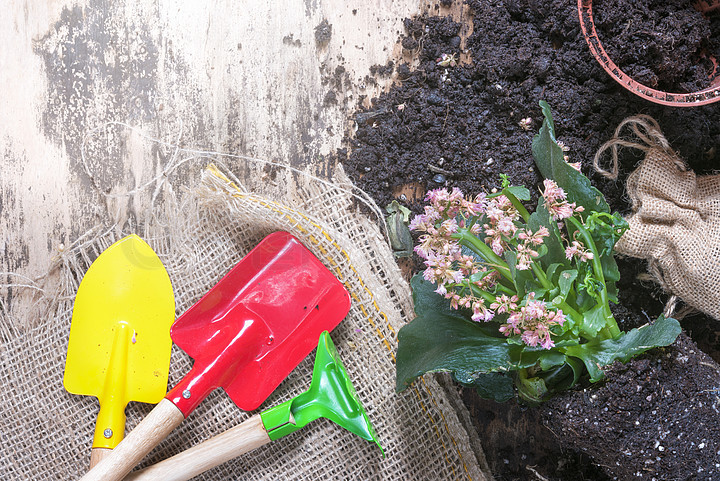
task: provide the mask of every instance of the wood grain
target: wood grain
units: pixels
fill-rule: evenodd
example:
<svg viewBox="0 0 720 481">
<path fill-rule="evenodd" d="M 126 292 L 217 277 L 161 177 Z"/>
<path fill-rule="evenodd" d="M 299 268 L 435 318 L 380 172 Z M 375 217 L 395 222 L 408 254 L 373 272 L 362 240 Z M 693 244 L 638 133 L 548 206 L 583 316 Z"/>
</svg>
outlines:
<svg viewBox="0 0 720 481">
<path fill-rule="evenodd" d="M 184 481 L 200 474 L 212 468 L 260 447 L 271 441 L 263 425 L 260 415 L 254 415 L 243 423 L 174 456 L 142 470 L 132 473 L 126 477 L 124 481 Z"/>
<path fill-rule="evenodd" d="M 164 398 L 117 446 L 111 453 L 85 475 L 80 481 L 120 481 L 157 445 L 184 420 L 184 414 L 170 401 Z"/>
<path fill-rule="evenodd" d="M 109 455 L 113 451 L 108 448 L 92 448 L 90 461 L 89 468 L 90 469 L 94 468 L 97 464 Z"/>
</svg>

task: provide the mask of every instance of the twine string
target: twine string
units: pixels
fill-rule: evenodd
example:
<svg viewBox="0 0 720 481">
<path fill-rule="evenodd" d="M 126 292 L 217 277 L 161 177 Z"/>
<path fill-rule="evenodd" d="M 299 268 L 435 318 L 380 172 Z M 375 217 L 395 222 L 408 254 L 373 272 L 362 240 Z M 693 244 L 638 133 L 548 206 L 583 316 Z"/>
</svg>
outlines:
<svg viewBox="0 0 720 481">
<path fill-rule="evenodd" d="M 388 230 L 382 210 L 366 192 L 355 186 L 350 189 L 308 173 L 287 164 L 260 158 L 209 150 L 186 148 L 180 146 L 183 125 L 181 121 L 176 139 L 170 142 L 154 137 L 140 128 L 118 121 L 108 121 L 94 128 L 88 130 L 83 137 L 81 148 L 81 162 L 86 173 L 97 191 L 107 198 L 131 197 L 143 191 L 153 184 L 158 183 L 152 197 L 152 206 L 169 175 L 185 164 L 191 162 L 199 162 L 206 159 L 216 162 L 223 158 L 233 161 L 242 161 L 257 164 L 267 165 L 287 170 L 330 188 L 339 190 L 349 195 L 369 208 L 378 221 L 387 240 L 389 240 Z M 99 132 L 113 126 L 118 126 L 129 130 L 147 141 L 151 142 L 169 149 L 173 149 L 173 153 L 162 169 L 160 173 L 130 191 L 110 193 L 105 191 L 98 183 L 97 179 L 89 164 L 86 153 L 88 141 Z M 247 193 L 247 190 L 236 176 L 232 175 L 232 180 Z"/>
</svg>

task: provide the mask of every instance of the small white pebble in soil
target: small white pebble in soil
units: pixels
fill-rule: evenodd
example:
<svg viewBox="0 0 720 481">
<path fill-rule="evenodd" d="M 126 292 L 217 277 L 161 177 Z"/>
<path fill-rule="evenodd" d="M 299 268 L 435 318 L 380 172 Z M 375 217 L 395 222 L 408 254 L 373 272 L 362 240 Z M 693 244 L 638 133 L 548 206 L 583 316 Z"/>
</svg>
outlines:
<svg viewBox="0 0 720 481">
<path fill-rule="evenodd" d="M 662 446 L 658 446 L 658 451 L 662 452 L 666 449 Z"/>
<path fill-rule="evenodd" d="M 487 162 L 486 160 L 486 165 L 491 165 L 494 161 L 494 159 L 492 158 L 488 158 Z"/>
<path fill-rule="evenodd" d="M 636 420 L 635 423 L 636 426 L 640 424 L 639 420 Z"/>
<path fill-rule="evenodd" d="M 647 401 L 651 401 L 652 399 L 652 395 L 650 395 L 645 398 Z"/>
<path fill-rule="evenodd" d="M 698 447 L 700 449 L 704 449 L 705 445 L 705 443 L 703 442 L 699 444 Z"/>
<path fill-rule="evenodd" d="M 530 172 L 534 172 L 534 168 L 533 167 L 529 167 L 528 170 Z"/>
<path fill-rule="evenodd" d="M 660 442 L 656 440 L 654 447 L 656 450 L 660 444 Z"/>
</svg>

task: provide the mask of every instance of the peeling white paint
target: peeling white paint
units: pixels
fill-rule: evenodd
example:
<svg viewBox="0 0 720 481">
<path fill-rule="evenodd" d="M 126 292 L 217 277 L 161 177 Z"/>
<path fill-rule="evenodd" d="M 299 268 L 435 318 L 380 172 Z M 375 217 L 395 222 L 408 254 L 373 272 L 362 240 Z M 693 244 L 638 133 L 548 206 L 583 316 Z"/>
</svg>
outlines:
<svg viewBox="0 0 720 481">
<path fill-rule="evenodd" d="M 170 0 L 128 0 L 108 3 L 100 0 L 38 2 L 11 0 L 0 17 L 0 84 L 3 88 L 0 103 L 0 230 L 3 234 L 1 271 L 17 270 L 33 276 L 44 272 L 58 245 L 71 242 L 79 232 L 95 224 L 105 208 L 82 168 L 79 150 L 84 134 L 114 119 L 136 126 L 157 138 L 173 143 L 182 123 L 182 146 L 256 156 L 301 166 L 317 164 L 320 157 L 338 149 L 360 95 L 375 96 L 391 82 L 378 77 L 378 86 L 363 85 L 370 66 L 398 59 L 402 50 L 393 47 L 403 31 L 402 20 L 419 12 L 422 3 L 415 0 L 357 2 L 353 4 L 324 1 L 258 2 Z M 88 162 L 102 188 L 124 193 L 158 174 L 160 165 L 147 142 L 120 130 L 89 143 Z M 332 37 L 325 47 L 315 43 L 315 27 L 325 18 L 332 27 Z M 120 218 L 134 215 L 127 200 L 115 201 Z M 149 190 L 131 206 L 142 211 L 153 191 Z M 346 69 L 338 86 L 331 83 L 338 65 Z M 324 106 L 325 95 L 334 89 L 338 103 Z M 57 71 L 48 73 L 48 65 L 56 65 Z"/>
</svg>

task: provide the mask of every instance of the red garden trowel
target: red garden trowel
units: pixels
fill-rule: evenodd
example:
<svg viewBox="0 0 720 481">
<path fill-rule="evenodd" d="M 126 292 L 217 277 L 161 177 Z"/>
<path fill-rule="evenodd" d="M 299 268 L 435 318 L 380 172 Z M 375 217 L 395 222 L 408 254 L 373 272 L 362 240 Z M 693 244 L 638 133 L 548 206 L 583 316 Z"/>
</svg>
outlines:
<svg viewBox="0 0 720 481">
<path fill-rule="evenodd" d="M 175 322 L 170 333 L 174 342 L 195 360 L 193 368 L 110 455 L 84 476 L 82 480 L 120 480 L 150 451 L 176 427 L 214 389 L 222 387 L 240 409 L 247 411 L 256 409 L 294 368 L 312 351 L 320 334 L 335 327 L 348 313 L 350 305 L 349 295 L 345 288 L 321 262 L 293 236 L 285 232 L 276 232 L 266 237 L 205 295 Z"/>
<path fill-rule="evenodd" d="M 284 403 L 255 415 L 241 424 L 224 432 L 177 455 L 128 476 L 124 481 L 184 481 L 243 454 L 305 427 L 309 423 L 319 418 L 326 418 L 368 441 L 375 442 L 383 452 L 373 428 L 351 382 L 327 330 L 320 336 L 309 390 Z"/>
</svg>

